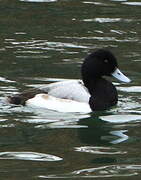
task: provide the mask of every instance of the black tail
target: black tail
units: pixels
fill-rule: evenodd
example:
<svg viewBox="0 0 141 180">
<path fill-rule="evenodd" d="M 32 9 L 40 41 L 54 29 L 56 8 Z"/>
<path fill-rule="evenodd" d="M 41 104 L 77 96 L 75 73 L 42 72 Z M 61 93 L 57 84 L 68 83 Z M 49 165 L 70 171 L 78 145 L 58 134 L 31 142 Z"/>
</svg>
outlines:
<svg viewBox="0 0 141 180">
<path fill-rule="evenodd" d="M 20 96 L 16 95 L 18 96 L 8 96 L 8 102 L 12 104 L 20 105 L 20 104 L 24 105 L 26 103 L 21 102 L 23 101 Z"/>
<path fill-rule="evenodd" d="M 36 94 L 41 93 L 46 93 L 42 90 L 38 89 L 30 89 L 28 90 L 23 92 L 23 93 L 13 96 L 9 96 L 8 98 L 8 102 L 12 104 L 21 105 L 19 104 L 24 105 L 25 105 L 26 101 L 31 98 L 33 98 Z"/>
</svg>

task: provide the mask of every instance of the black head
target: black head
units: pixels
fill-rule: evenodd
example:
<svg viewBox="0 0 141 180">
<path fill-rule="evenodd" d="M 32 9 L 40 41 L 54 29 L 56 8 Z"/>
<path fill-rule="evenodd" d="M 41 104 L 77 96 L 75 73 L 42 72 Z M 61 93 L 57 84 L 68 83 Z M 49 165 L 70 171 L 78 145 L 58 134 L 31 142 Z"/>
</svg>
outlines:
<svg viewBox="0 0 141 180">
<path fill-rule="evenodd" d="M 121 81 L 126 82 L 130 82 L 130 79 L 128 78 L 122 73 L 120 71 L 117 67 L 118 67 L 117 61 L 115 57 L 110 51 L 102 49 L 101 49 L 94 52 L 87 56 L 82 65 L 81 71 L 84 84 L 87 88 L 91 96 L 89 100 L 89 104 L 92 110 L 104 110 L 116 104 L 118 100 L 118 97 L 117 92 L 115 87 L 111 82 L 106 80 L 101 76 L 111 76 L 111 75 Z"/>
<path fill-rule="evenodd" d="M 82 65 L 81 74 L 82 72 L 82 78 L 85 84 L 86 79 L 91 79 L 100 78 L 102 76 L 110 76 L 115 70 L 118 65 L 117 66 L 117 61 L 115 57 L 110 51 L 102 49 L 100 49 L 92 53 L 86 57 L 83 64 Z"/>
</svg>

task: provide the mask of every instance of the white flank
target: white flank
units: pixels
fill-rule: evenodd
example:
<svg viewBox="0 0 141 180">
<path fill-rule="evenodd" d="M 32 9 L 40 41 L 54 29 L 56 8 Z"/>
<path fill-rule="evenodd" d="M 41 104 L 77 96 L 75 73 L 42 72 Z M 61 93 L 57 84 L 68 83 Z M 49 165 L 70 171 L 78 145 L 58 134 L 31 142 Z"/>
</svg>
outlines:
<svg viewBox="0 0 141 180">
<path fill-rule="evenodd" d="M 66 99 L 73 99 L 75 101 L 88 103 L 89 101 L 90 95 L 87 89 L 84 85 L 82 81 L 80 80 L 67 80 L 65 81 L 57 82 L 49 84 L 40 88 L 42 90 L 45 92 L 47 92 L 47 94 L 57 98 Z"/>
<path fill-rule="evenodd" d="M 89 104 L 84 102 L 78 102 L 73 100 L 57 98 L 50 95 L 44 94 L 37 94 L 36 96 L 26 101 L 26 105 L 31 106 L 32 108 L 32 106 L 41 108 L 45 108 L 51 110 L 62 112 L 74 112 L 87 113 L 91 112 L 91 110 Z"/>
</svg>

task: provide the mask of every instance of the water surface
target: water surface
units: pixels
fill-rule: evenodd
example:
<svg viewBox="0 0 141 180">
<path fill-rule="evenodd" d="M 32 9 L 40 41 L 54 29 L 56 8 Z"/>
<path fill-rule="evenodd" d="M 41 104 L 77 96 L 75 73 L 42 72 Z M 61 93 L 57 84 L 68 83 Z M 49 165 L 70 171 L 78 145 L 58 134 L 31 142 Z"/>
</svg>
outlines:
<svg viewBox="0 0 141 180">
<path fill-rule="evenodd" d="M 81 179 L 85 178 L 98 179 L 136 179 L 141 179 L 141 159 L 140 155 L 141 139 L 140 131 L 141 117 L 141 110 L 140 95 L 141 91 L 140 80 L 141 59 L 140 44 L 141 40 L 140 36 L 141 22 L 140 9 L 141 3 L 137 1 L 119 0 L 96 1 L 78 0 L 7 0 L 0 2 L 0 19 L 1 23 L 0 34 L 0 98 L 0 162 L 1 168 L 0 175 L 0 179 L 47 179 L 51 178 L 62 179 Z M 117 56 L 120 68 L 127 75 L 133 80 L 130 84 L 126 84 L 118 82 L 112 79 L 117 87 L 119 95 L 119 101 L 117 106 L 107 111 L 97 113 L 85 114 L 58 113 L 41 109 L 34 109 L 20 106 L 10 105 L 4 100 L 6 96 L 17 93 L 29 88 L 34 87 L 60 80 L 69 79 L 77 79 L 81 78 L 80 71 L 80 67 L 87 54 L 98 48 L 105 48 L 109 49 Z"/>
</svg>

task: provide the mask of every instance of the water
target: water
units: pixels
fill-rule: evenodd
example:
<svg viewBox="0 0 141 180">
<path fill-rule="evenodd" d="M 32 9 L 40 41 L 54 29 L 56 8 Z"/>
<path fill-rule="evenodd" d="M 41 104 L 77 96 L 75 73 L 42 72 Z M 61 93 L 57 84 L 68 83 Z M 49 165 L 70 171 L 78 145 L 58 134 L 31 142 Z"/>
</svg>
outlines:
<svg viewBox="0 0 141 180">
<path fill-rule="evenodd" d="M 121 0 L 98 0 L 96 1 L 88 0 L 14 0 L 6 0 L 0 2 L 0 20 L 1 24 L 0 33 L 0 107 L 0 163 L 1 167 L 0 174 L 0 179 L 12 179 L 16 180 L 21 179 L 84 179 L 125 179 L 141 179 L 141 159 L 140 155 L 141 139 L 140 127 L 141 123 L 141 105 L 140 101 L 141 85 L 140 87 L 141 68 L 140 35 L 141 23 L 140 10 L 141 2 L 137 1 Z M 105 112 L 86 114 L 57 113 L 40 109 L 35 109 L 19 106 L 9 105 L 5 100 L 6 96 L 20 92 L 31 87 L 38 87 L 44 84 L 65 79 L 76 79 L 80 78 L 80 67 L 85 56 L 96 48 L 108 48 L 117 56 L 120 68 L 127 75 L 133 80 L 130 84 L 125 84 L 114 81 L 119 93 L 119 101 L 117 106 Z"/>
</svg>

